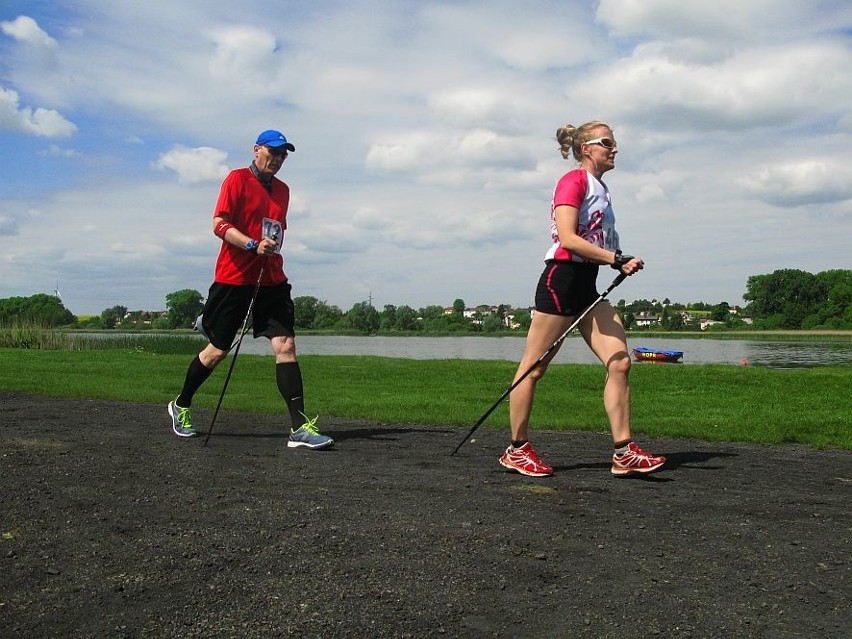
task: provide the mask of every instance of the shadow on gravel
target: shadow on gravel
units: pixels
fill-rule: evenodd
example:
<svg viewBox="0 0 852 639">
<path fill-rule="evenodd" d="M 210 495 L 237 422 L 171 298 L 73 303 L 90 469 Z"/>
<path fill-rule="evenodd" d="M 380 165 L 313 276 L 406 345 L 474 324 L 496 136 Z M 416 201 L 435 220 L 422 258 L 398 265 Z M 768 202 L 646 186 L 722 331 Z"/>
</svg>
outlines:
<svg viewBox="0 0 852 639">
<path fill-rule="evenodd" d="M 280 431 L 276 432 L 261 433 L 255 432 L 232 432 L 224 431 L 222 432 L 213 432 L 210 436 L 210 441 L 222 438 L 245 438 L 268 439 L 278 439 L 287 438 L 289 434 Z M 199 438 L 203 439 L 207 437 L 207 431 L 199 431 Z"/>
<path fill-rule="evenodd" d="M 322 433 L 331 437 L 337 442 L 358 439 L 396 441 L 400 435 L 413 433 L 413 429 L 403 428 L 371 427 L 367 428 L 356 428 L 348 427 L 344 429 L 337 429 L 332 427 L 322 429 Z M 289 434 L 279 430 L 266 432 L 224 431 L 214 431 L 210 436 L 211 443 L 215 440 L 221 438 L 270 439 L 287 439 Z M 439 434 L 445 434 L 455 432 L 451 429 L 435 429 L 417 428 L 416 433 Z M 208 431 L 199 429 L 199 439 L 205 439 Z"/>
<path fill-rule="evenodd" d="M 645 481 L 651 483 L 667 483 L 675 480 L 670 477 L 664 477 L 659 474 L 669 469 L 668 465 L 652 474 L 632 474 L 613 478 L 619 481 L 626 481 L 630 480 L 637 481 Z M 575 470 L 602 470 L 609 471 L 610 467 L 610 463 L 595 463 L 591 464 L 578 464 L 559 466 L 561 465 L 553 465 L 554 471 L 561 472 Z"/>
<path fill-rule="evenodd" d="M 715 458 L 730 457 L 736 457 L 736 453 L 710 452 L 694 452 L 666 453 L 666 464 L 658 471 L 652 474 L 633 474 L 617 478 L 621 480 L 643 481 L 649 483 L 666 483 L 674 481 L 673 477 L 665 476 L 670 472 L 679 468 L 684 468 L 702 470 L 724 470 L 724 465 L 696 466 L 690 464 L 705 462 Z"/>
<path fill-rule="evenodd" d="M 716 451 L 692 451 L 688 452 L 679 452 L 665 453 L 667 460 L 665 466 L 655 473 L 646 475 L 640 474 L 633 474 L 617 478 L 625 481 L 624 479 L 645 481 L 652 483 L 663 483 L 673 481 L 673 478 L 660 475 L 682 467 L 701 470 L 724 470 L 724 465 L 699 465 L 718 458 L 737 457 L 737 453 L 732 453 Z M 554 470 L 559 472 L 583 470 L 607 470 L 611 467 L 609 461 L 605 462 L 581 463 L 566 465 L 553 465 Z"/>
<path fill-rule="evenodd" d="M 711 460 L 721 458 L 737 457 L 738 455 L 734 453 L 715 451 L 690 451 L 688 452 L 680 452 L 666 453 L 666 463 L 663 470 L 672 470 L 683 467 L 705 470 L 720 470 L 724 469 L 724 465 L 696 466 L 691 464 L 703 464 Z"/>
<path fill-rule="evenodd" d="M 609 470 L 611 466 L 611 462 L 598 462 L 594 463 L 581 463 L 566 465 L 553 464 L 552 466 L 555 472 L 556 471 L 589 470 L 600 470 L 602 469 Z"/>
<path fill-rule="evenodd" d="M 339 442 L 354 439 L 369 439 L 396 440 L 398 435 L 411 433 L 411 429 L 401 428 L 390 428 L 384 427 L 374 428 L 346 428 L 345 430 L 325 429 L 322 432 L 333 438 L 335 442 Z M 443 434 L 454 431 L 444 429 L 417 429 L 417 433 L 439 433 Z"/>
</svg>

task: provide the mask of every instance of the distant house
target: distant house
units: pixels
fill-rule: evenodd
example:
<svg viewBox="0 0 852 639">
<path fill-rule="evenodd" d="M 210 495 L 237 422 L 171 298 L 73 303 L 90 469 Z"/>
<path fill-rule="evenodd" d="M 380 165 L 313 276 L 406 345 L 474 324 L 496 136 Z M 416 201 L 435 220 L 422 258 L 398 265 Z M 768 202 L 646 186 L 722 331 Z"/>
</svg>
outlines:
<svg viewBox="0 0 852 639">
<path fill-rule="evenodd" d="M 660 323 L 660 317 L 651 312 L 642 311 L 635 315 L 635 320 L 636 326 L 645 328 L 657 325 Z"/>
<path fill-rule="evenodd" d="M 473 308 L 469 307 L 463 310 L 462 314 L 465 319 L 475 326 L 482 326 L 484 318 L 502 313 L 500 307 L 495 305 L 480 305 Z M 515 321 L 515 315 L 512 309 L 504 308 L 502 315 L 502 324 L 508 328 L 515 330 L 522 326 Z M 443 314 L 445 316 L 453 315 L 457 311 L 452 307 L 444 307 Z M 534 309 L 527 309 L 532 313 Z"/>
<path fill-rule="evenodd" d="M 168 310 L 162 311 L 147 311 L 139 310 L 137 311 L 127 311 L 123 317 L 122 322 L 127 323 L 151 325 L 153 320 L 157 318 L 163 318 L 168 317 Z"/>
<path fill-rule="evenodd" d="M 485 305 L 480 305 L 474 308 L 468 308 L 463 311 L 463 315 L 466 319 L 470 320 L 472 324 L 478 326 L 482 325 L 484 317 L 494 314 L 496 307 Z"/>
<path fill-rule="evenodd" d="M 515 313 L 508 313 L 504 319 L 504 324 L 508 329 L 517 330 L 522 326 L 517 322 L 515 320 Z"/>
</svg>

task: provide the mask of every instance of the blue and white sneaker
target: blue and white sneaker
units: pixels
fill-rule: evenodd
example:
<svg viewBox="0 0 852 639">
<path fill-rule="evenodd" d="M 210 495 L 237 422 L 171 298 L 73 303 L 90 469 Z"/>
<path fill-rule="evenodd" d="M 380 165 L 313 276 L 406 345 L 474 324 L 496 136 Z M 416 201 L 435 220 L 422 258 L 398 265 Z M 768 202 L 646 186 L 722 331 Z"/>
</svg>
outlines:
<svg viewBox="0 0 852 639">
<path fill-rule="evenodd" d="M 324 449 L 333 446 L 333 438 L 320 434 L 316 426 L 316 422 L 319 416 L 309 419 L 303 415 L 307 421 L 298 429 L 290 433 L 287 446 L 291 448 L 305 447 L 314 450 Z"/>
<path fill-rule="evenodd" d="M 176 405 L 176 400 L 168 403 L 168 412 L 172 419 L 172 427 L 175 434 L 180 437 L 195 437 L 197 432 L 192 425 L 191 412 L 189 408 L 183 408 Z"/>
</svg>

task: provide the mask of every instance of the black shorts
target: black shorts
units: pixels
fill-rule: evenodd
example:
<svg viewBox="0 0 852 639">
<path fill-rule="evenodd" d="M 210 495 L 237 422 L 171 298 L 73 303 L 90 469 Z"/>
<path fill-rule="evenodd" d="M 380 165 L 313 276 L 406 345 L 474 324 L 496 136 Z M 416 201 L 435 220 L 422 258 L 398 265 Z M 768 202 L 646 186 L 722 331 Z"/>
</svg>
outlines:
<svg viewBox="0 0 852 639">
<path fill-rule="evenodd" d="M 212 283 L 202 314 L 201 323 L 204 333 L 214 346 L 222 350 L 229 350 L 242 326 L 255 289 L 254 285 L 232 285 Z M 294 304 L 291 298 L 291 285 L 286 282 L 281 285 L 260 287 L 252 309 L 252 325 L 254 337 L 264 336 L 268 338 L 280 336 L 295 337 L 295 313 Z"/>
<path fill-rule="evenodd" d="M 536 312 L 565 316 L 576 316 L 600 297 L 595 285 L 600 265 L 595 264 L 548 260 L 539 279 L 535 295 L 535 308 Z"/>
</svg>

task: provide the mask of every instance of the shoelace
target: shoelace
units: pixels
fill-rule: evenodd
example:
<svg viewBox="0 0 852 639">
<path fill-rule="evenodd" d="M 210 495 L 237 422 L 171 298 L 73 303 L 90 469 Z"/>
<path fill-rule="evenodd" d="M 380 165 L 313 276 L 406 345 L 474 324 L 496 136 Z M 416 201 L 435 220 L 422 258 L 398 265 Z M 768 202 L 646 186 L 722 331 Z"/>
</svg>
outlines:
<svg viewBox="0 0 852 639">
<path fill-rule="evenodd" d="M 534 449 L 530 448 L 522 454 L 522 458 L 529 462 L 533 463 L 535 465 L 544 465 L 538 456 L 537 451 Z"/>
<path fill-rule="evenodd" d="M 189 408 L 182 408 L 175 405 L 178 411 L 178 415 L 177 418 L 178 422 L 182 428 L 192 428 L 191 419 L 191 414 Z"/>
<path fill-rule="evenodd" d="M 531 450 L 526 453 L 526 457 L 530 460 L 534 462 L 536 464 L 541 464 L 541 461 L 536 451 L 535 450 Z"/>
<path fill-rule="evenodd" d="M 525 456 L 525 461 L 529 464 L 531 464 L 534 469 L 539 470 L 539 469 L 544 470 L 547 466 L 539 457 L 535 449 L 530 448 Z"/>
<path fill-rule="evenodd" d="M 299 412 L 306 421 L 301 427 L 308 431 L 313 435 L 319 435 L 318 428 L 317 430 L 316 423 L 319 417 L 318 415 L 313 418 L 308 418 L 306 414 Z"/>
<path fill-rule="evenodd" d="M 647 460 L 650 464 L 656 462 L 658 456 L 650 454 L 640 448 L 637 447 L 630 450 L 626 453 L 620 456 L 616 456 L 621 463 L 625 463 L 625 459 L 628 464 L 637 464 Z"/>
</svg>

